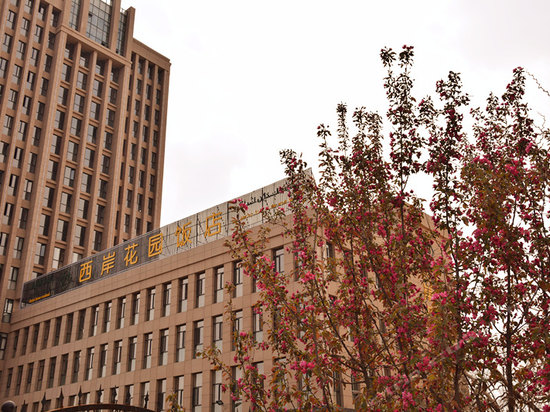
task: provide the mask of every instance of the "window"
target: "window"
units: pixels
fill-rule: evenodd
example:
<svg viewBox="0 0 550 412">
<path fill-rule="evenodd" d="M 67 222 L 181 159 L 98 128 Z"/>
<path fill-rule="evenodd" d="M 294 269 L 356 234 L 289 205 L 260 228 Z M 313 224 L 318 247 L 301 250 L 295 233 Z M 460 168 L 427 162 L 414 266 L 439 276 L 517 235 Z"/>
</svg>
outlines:
<svg viewBox="0 0 550 412">
<path fill-rule="evenodd" d="M 56 318 L 55 322 L 54 337 L 53 342 L 53 346 L 57 346 L 59 343 L 61 332 L 62 317 L 61 316 Z"/>
<path fill-rule="evenodd" d="M 232 350 L 235 350 L 235 343 L 238 335 L 242 329 L 243 314 L 242 310 L 238 310 L 233 312 L 233 326 L 232 330 L 233 334 L 232 345 Z"/>
<path fill-rule="evenodd" d="M 223 340 L 223 315 L 219 315 L 214 317 L 213 318 L 213 345 L 222 352 L 223 347 L 222 344 Z"/>
<path fill-rule="evenodd" d="M 109 90 L 109 102 L 113 104 L 116 104 L 118 92 L 118 90 L 114 88 L 110 87 Z"/>
<path fill-rule="evenodd" d="M 35 257 L 35 262 L 33 262 L 37 265 L 43 265 L 44 263 L 45 258 L 46 244 L 40 243 L 37 244 L 37 245 Z"/>
<path fill-rule="evenodd" d="M 13 305 L 14 303 L 13 299 L 5 299 L 4 307 L 3 312 L 2 318 L 2 322 L 7 323 L 11 322 L 11 316 L 13 312 Z"/>
<path fill-rule="evenodd" d="M 185 360 L 185 341 L 186 329 L 186 325 L 178 325 L 176 329 L 177 334 L 176 347 L 176 352 L 175 356 L 176 358 L 176 362 L 181 362 Z"/>
<path fill-rule="evenodd" d="M 139 316 L 140 296 L 140 292 L 137 292 L 132 295 L 132 311 L 131 324 L 134 325 L 138 323 L 139 321 Z"/>
<path fill-rule="evenodd" d="M 54 251 L 52 263 L 52 269 L 56 269 L 62 266 L 63 266 L 64 260 L 64 256 L 65 250 L 61 248 L 57 247 L 54 247 Z"/>
<path fill-rule="evenodd" d="M 102 96 L 103 84 L 102 82 L 96 79 L 94 79 L 92 89 L 94 97 L 95 96 L 100 97 Z"/>
<path fill-rule="evenodd" d="M 23 196 L 25 200 L 31 200 L 33 184 L 33 181 L 26 178 L 25 183 Z M 28 214 L 24 216 L 28 216 Z M 26 221 L 25 219 L 25 223 L 26 225 Z M 25 227 L 20 227 L 23 228 Z"/>
<path fill-rule="evenodd" d="M 215 269 L 214 284 L 214 302 L 216 303 L 223 302 L 224 279 L 224 270 L 223 266 Z"/>
<path fill-rule="evenodd" d="M 124 392 L 124 404 L 129 405 L 131 405 L 134 393 L 134 385 L 132 384 L 128 385 L 125 385 Z"/>
<path fill-rule="evenodd" d="M 78 118 L 74 117 L 72 117 L 71 120 L 70 133 L 75 136 L 81 136 L 82 120 Z"/>
<path fill-rule="evenodd" d="M 101 250 L 102 248 L 102 232 L 97 230 L 95 230 L 94 233 L 94 249 L 97 250 Z"/>
<path fill-rule="evenodd" d="M 14 247 L 14 258 L 17 259 L 21 259 L 23 250 L 24 242 L 24 238 L 22 237 L 17 236 L 16 239 Z"/>
<path fill-rule="evenodd" d="M 56 368 L 56 362 L 57 358 L 55 357 L 51 357 L 50 360 L 49 364 L 49 368 L 47 384 L 47 388 L 52 388 L 54 383 Z"/>
<path fill-rule="evenodd" d="M 128 356 L 127 371 L 134 371 L 136 367 L 137 342 L 137 337 L 130 337 L 128 341 Z"/>
<path fill-rule="evenodd" d="M 28 340 L 29 334 L 29 327 L 25 327 L 27 328 L 24 328 L 24 333 L 23 340 L 22 344 L 21 351 L 20 355 L 25 355 L 27 347 Z"/>
<path fill-rule="evenodd" d="M 50 21 L 50 25 L 53 27 L 57 27 L 59 22 L 59 11 L 58 11 L 54 9 L 53 8 Z"/>
<path fill-rule="evenodd" d="M 87 380 L 91 380 L 93 376 L 93 372 L 94 352 L 94 347 L 91 347 L 87 349 L 86 360 L 86 364 L 84 380 L 87 381 Z"/>
<path fill-rule="evenodd" d="M 33 327 L 33 334 L 31 348 L 31 353 L 36 351 L 38 344 L 38 339 L 40 327 L 40 324 L 35 324 Z"/>
<path fill-rule="evenodd" d="M 36 383 L 34 387 L 34 391 L 38 391 L 42 389 L 42 382 L 44 379 L 44 369 L 46 365 L 46 362 L 43 358 L 38 364 L 38 373 L 36 377 Z"/>
<path fill-rule="evenodd" d="M 83 339 L 84 335 L 85 326 L 86 310 L 87 309 L 83 309 L 79 311 L 78 318 L 77 333 L 76 340 L 78 340 Z"/>
<path fill-rule="evenodd" d="M 222 370 L 212 371 L 212 412 L 222 412 L 223 403 L 222 398 Z"/>
<path fill-rule="evenodd" d="M 112 133 L 106 131 L 104 135 L 104 145 L 105 149 L 110 150 L 111 150 L 112 143 L 112 139 L 113 137 Z"/>
<path fill-rule="evenodd" d="M 25 388 L 25 393 L 29 393 L 31 389 L 31 384 L 33 376 L 34 367 L 34 363 L 29 363 L 27 367 L 27 378 Z"/>
<path fill-rule="evenodd" d="M 100 179 L 99 181 L 99 185 L 98 196 L 101 198 L 106 199 L 107 195 L 107 181 Z"/>
<path fill-rule="evenodd" d="M 37 161 L 37 156 L 36 154 L 31 152 L 29 156 L 28 163 L 28 169 L 29 173 L 35 173 Z"/>
<path fill-rule="evenodd" d="M 100 355 L 98 373 L 98 377 L 100 378 L 105 376 L 106 374 L 107 356 L 108 348 L 108 344 L 102 344 L 100 347 Z"/>
<path fill-rule="evenodd" d="M 112 307 L 112 303 L 111 301 L 104 303 L 104 310 L 103 323 L 102 332 L 105 333 L 110 331 L 111 317 Z"/>
<path fill-rule="evenodd" d="M 0 233 L 0 255 L 5 255 L 6 249 L 8 242 L 9 235 L 7 233 L 1 232 Z"/>
<path fill-rule="evenodd" d="M 110 388 L 110 403 L 114 404 L 118 402 L 118 386 L 117 386 Z"/>
<path fill-rule="evenodd" d="M 93 101 L 91 102 L 90 111 L 90 118 L 92 119 L 99 120 L 100 118 L 101 105 L 100 104 Z"/>
<path fill-rule="evenodd" d="M 19 84 L 21 79 L 22 71 L 22 67 L 16 64 L 15 64 L 13 69 L 12 78 L 12 82 L 16 84 Z M 29 71 L 28 74 L 28 79 L 31 74 L 32 73 L 32 78 L 34 81 L 34 74 L 33 72 Z"/>
<path fill-rule="evenodd" d="M 157 380 L 157 401 L 156 410 L 161 411 L 165 409 L 164 406 L 165 397 L 166 393 L 166 379 L 161 379 Z"/>
<path fill-rule="evenodd" d="M 168 361 L 168 337 L 169 337 L 168 333 L 168 329 L 167 329 L 160 330 L 159 355 L 158 364 L 159 366 L 166 365 L 167 365 Z"/>
<path fill-rule="evenodd" d="M 173 389 L 178 405 L 183 405 L 183 401 L 184 381 L 184 376 L 182 375 L 180 376 L 175 376 L 174 379 L 174 384 Z"/>
<path fill-rule="evenodd" d="M 81 178 L 81 191 L 85 193 L 91 193 L 91 187 L 92 177 L 90 174 L 86 173 L 82 173 Z"/>
<path fill-rule="evenodd" d="M 147 290 L 147 304 L 146 321 L 151 321 L 154 317 L 155 297 L 155 292 L 156 294 L 155 288 L 151 288 Z"/>
<path fill-rule="evenodd" d="M 35 25 L 34 36 L 34 41 L 37 43 L 41 43 L 42 39 L 43 29 L 41 26 L 37 25 L 36 27 Z"/>
<path fill-rule="evenodd" d="M 110 157 L 105 155 L 102 155 L 102 165 L 101 172 L 107 174 L 109 174 L 110 162 Z"/>
<path fill-rule="evenodd" d="M 78 376 L 80 369 L 80 356 L 81 352 L 79 351 L 75 351 L 73 355 L 73 366 L 71 379 L 71 383 L 74 383 L 78 381 Z"/>
<path fill-rule="evenodd" d="M 60 204 L 61 208 L 60 207 L 61 212 L 68 213 L 70 213 L 71 204 L 72 198 L 72 194 L 64 192 L 62 192 L 61 196 L 61 200 Z"/>
<path fill-rule="evenodd" d="M 41 133 L 42 129 L 40 127 L 36 127 L 35 125 L 33 135 L 33 140 L 32 144 L 35 146 L 39 146 L 40 139 L 41 137 Z"/>
<path fill-rule="evenodd" d="M 48 35 L 48 41 L 47 46 L 48 48 L 53 50 L 55 46 L 55 38 L 56 38 L 54 33 L 53 32 L 49 32 Z"/>
<path fill-rule="evenodd" d="M 126 297 L 122 297 L 118 299 L 117 324 L 117 329 L 121 329 L 124 328 L 125 319 L 126 303 Z"/>
<path fill-rule="evenodd" d="M 163 284 L 163 303 L 162 316 L 169 316 L 170 314 L 171 294 L 171 283 L 167 283 Z"/>
<path fill-rule="evenodd" d="M 279 248 L 274 251 L 274 255 L 275 271 L 281 273 L 285 272 L 284 271 L 284 250 L 283 248 Z"/>
<path fill-rule="evenodd" d="M 231 388 L 231 410 L 234 411 L 242 412 L 242 400 L 240 399 L 240 395 L 238 389 L 234 383 Z M 242 369 L 233 365 L 232 369 L 232 382 L 236 382 L 242 378 Z"/>
<path fill-rule="evenodd" d="M 22 106 L 22 113 L 26 115 L 29 115 L 31 112 L 32 98 L 29 96 L 24 96 L 21 108 Z"/>
<path fill-rule="evenodd" d="M 112 375 L 118 375 L 121 371 L 122 349 L 122 340 L 119 340 L 114 342 L 113 363 Z"/>
<path fill-rule="evenodd" d="M 91 308 L 90 329 L 89 336 L 91 337 L 96 335 L 97 333 L 97 329 L 99 318 L 99 305 L 96 305 Z"/>
<path fill-rule="evenodd" d="M 22 141 L 25 141 L 27 136 L 28 125 L 26 121 L 20 120 L 19 123 L 19 127 L 17 133 L 17 138 Z"/>
<path fill-rule="evenodd" d="M 152 333 L 148 333 L 144 335 L 144 344 L 143 363 L 142 368 L 147 369 L 151 367 L 152 347 Z"/>
<path fill-rule="evenodd" d="M 129 208 L 133 207 L 132 206 L 133 192 L 134 191 L 129 189 L 127 190 L 126 205 Z"/>
<path fill-rule="evenodd" d="M 194 373 L 192 376 L 192 391 L 193 389 L 192 396 L 192 411 L 197 412 L 201 411 L 202 399 L 202 373 Z"/>
<path fill-rule="evenodd" d="M 85 99 L 84 96 L 81 95 L 77 93 L 74 96 L 73 110 L 76 112 L 80 113 L 82 114 L 84 110 Z"/>
<path fill-rule="evenodd" d="M 67 239 L 68 226 L 68 222 L 64 220 L 60 219 L 58 221 L 56 237 L 56 240 L 63 241 L 65 242 Z"/>
<path fill-rule="evenodd" d="M 115 116 L 115 112 L 112 110 L 111 109 L 107 109 L 106 114 L 106 122 L 108 126 L 113 127 L 114 127 Z"/>
<path fill-rule="evenodd" d="M 252 309 L 253 337 L 256 342 L 263 342 L 263 315 L 260 306 L 254 306 Z"/>
<path fill-rule="evenodd" d="M 49 80 L 43 77 L 42 78 L 42 83 L 40 86 L 40 94 L 45 97 L 48 93 L 48 86 L 50 82 Z M 40 102 L 38 102 L 38 108 L 37 112 L 38 114 L 36 118 L 41 121 L 44 114 L 44 103 Z"/>
<path fill-rule="evenodd" d="M 3 216 L 2 223 L 6 225 L 10 225 L 11 223 L 14 206 L 12 203 L 10 203 L 6 202 Z"/>
<path fill-rule="evenodd" d="M 19 59 L 23 60 L 24 58 L 25 53 L 26 49 L 26 43 L 22 41 L 18 41 L 16 52 L 16 57 Z"/>
<path fill-rule="evenodd" d="M 65 167 L 64 179 L 63 183 L 67 186 L 72 187 L 74 186 L 75 173 L 76 173 L 75 169 L 68 166 Z"/>
<path fill-rule="evenodd" d="M 18 92 L 16 90 L 10 89 L 10 91 L 8 95 L 7 103 L 7 107 L 10 109 L 15 109 L 15 108 L 17 105 L 18 96 Z"/>
<path fill-rule="evenodd" d="M 48 167 L 46 175 L 47 178 L 55 181 L 57 178 L 58 165 L 57 161 L 49 160 Z M 47 206 L 51 208 L 51 204 Z"/>
<path fill-rule="evenodd" d="M 74 241 L 75 239 L 75 244 L 79 246 L 84 246 L 84 245 L 86 241 L 86 229 L 84 226 L 76 225 L 75 232 Z"/>
<path fill-rule="evenodd" d="M 93 166 L 95 155 L 95 151 L 91 149 L 87 148 L 85 149 L 84 158 L 84 166 L 89 168 L 93 168 Z"/>
<path fill-rule="evenodd" d="M 87 79 L 87 74 L 84 73 L 80 71 L 78 71 L 76 82 L 76 87 L 77 87 L 81 89 L 86 89 Z"/>
<path fill-rule="evenodd" d="M 13 117 L 6 114 L 4 122 L 3 133 L 6 135 L 11 136 L 12 131 L 13 127 Z"/>
<path fill-rule="evenodd" d="M 204 320 L 194 321 L 193 335 L 194 345 L 193 357 L 195 358 L 197 357 L 197 353 L 202 351 L 203 349 L 203 345 L 204 341 L 203 338 Z"/>
<path fill-rule="evenodd" d="M 87 140 L 89 143 L 96 144 L 97 140 L 97 136 L 98 128 L 95 126 L 90 124 L 88 125 L 87 136 Z"/>
<path fill-rule="evenodd" d="M 79 144 L 71 140 L 69 140 L 67 146 L 67 159 L 71 161 L 76 162 L 78 161 L 78 156 Z"/>
<path fill-rule="evenodd" d="M 13 11 L 8 9 L 8 13 L 6 21 L 6 26 L 11 29 L 14 29 L 16 20 L 17 20 L 17 14 Z"/>
<path fill-rule="evenodd" d="M 8 65 L 8 61 L 6 59 L 2 58 L 0 58 L 0 76 L 1 78 L 5 78 L 7 70 Z"/>
<path fill-rule="evenodd" d="M 2 50 L 3 51 L 7 53 L 10 53 L 11 51 L 12 40 L 12 36 L 5 34 L 3 39 Z"/>
<path fill-rule="evenodd" d="M 65 334 L 65 338 L 64 343 L 69 343 L 71 340 L 73 325 L 73 314 L 71 313 L 67 315 L 66 319 Z"/>
<path fill-rule="evenodd" d="M 10 272 L 8 280 L 8 285 L 7 285 L 9 290 L 15 290 L 17 286 L 18 275 L 19 273 L 19 268 L 14 266 L 12 266 L 10 270 Z"/>
<path fill-rule="evenodd" d="M 79 198 L 78 205 L 77 213 L 77 217 L 84 219 L 87 219 L 88 210 L 89 202 L 88 200 L 81 198 Z"/>
<path fill-rule="evenodd" d="M 205 274 L 203 271 L 202 273 L 196 274 L 196 300 L 195 307 L 203 307 L 205 303 Z"/>
<path fill-rule="evenodd" d="M 62 140 L 61 136 L 55 135 L 52 137 L 51 152 L 53 154 L 59 155 L 61 151 L 62 144 Z"/>
<path fill-rule="evenodd" d="M 56 110 L 56 112 L 54 120 L 54 127 L 61 130 L 64 128 L 64 124 L 65 114 L 64 112 L 60 110 Z"/>
<path fill-rule="evenodd" d="M 2 163 L 6 163 L 7 155 L 8 157 L 9 148 L 9 144 L 5 142 L 0 141 L 0 162 Z"/>
<path fill-rule="evenodd" d="M 234 264 L 233 277 L 233 284 L 234 288 L 233 293 L 233 297 L 239 297 L 243 295 L 243 282 L 242 271 L 241 262 L 237 262 Z"/>
<path fill-rule="evenodd" d="M 27 226 L 28 217 L 29 209 L 25 208 L 21 208 L 20 216 L 18 224 L 18 227 L 22 229 L 25 229 Z"/>
</svg>

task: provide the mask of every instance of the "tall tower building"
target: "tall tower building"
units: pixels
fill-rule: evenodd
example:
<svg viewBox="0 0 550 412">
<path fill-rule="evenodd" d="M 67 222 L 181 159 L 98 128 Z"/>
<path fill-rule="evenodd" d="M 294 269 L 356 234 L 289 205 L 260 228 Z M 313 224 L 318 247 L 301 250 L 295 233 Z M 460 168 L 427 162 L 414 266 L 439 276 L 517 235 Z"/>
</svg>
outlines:
<svg viewBox="0 0 550 412">
<path fill-rule="evenodd" d="M 168 88 L 170 63 L 168 59 L 133 38 L 135 9 L 121 10 L 121 0 L 0 0 L 0 215 L 0 296 L 3 314 L 0 324 L 0 346 L 4 343 L 13 310 L 18 307 L 23 282 L 139 235 L 159 226 L 164 155 Z"/>
</svg>

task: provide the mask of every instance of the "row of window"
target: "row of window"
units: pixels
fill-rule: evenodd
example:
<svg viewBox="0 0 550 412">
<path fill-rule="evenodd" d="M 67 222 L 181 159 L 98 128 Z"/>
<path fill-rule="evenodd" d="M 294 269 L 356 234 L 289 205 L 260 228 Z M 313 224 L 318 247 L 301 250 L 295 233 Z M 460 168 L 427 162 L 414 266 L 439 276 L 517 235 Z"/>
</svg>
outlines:
<svg viewBox="0 0 550 412">
<path fill-rule="evenodd" d="M 8 369 L 4 393 L 5 397 L 39 391 L 48 388 L 105 377 L 109 374 L 116 375 L 122 373 L 123 359 L 126 359 L 125 371 L 136 371 L 138 351 L 138 340 L 137 336 L 126 338 L 126 346 L 123 350 L 123 340 L 114 341 L 111 345 L 105 344 L 52 357 L 13 368 Z M 142 368 L 146 369 L 152 367 L 153 347 L 153 333 L 143 334 L 142 343 Z M 168 329 L 164 329 L 159 331 L 158 344 L 158 366 L 164 365 L 168 363 L 169 338 Z M 185 360 L 185 325 L 178 325 L 176 329 L 176 342 L 174 354 L 174 362 L 180 362 Z M 193 377 L 193 390 L 198 387 L 199 393 L 192 393 L 192 407 L 202 406 L 202 397 L 200 390 L 202 383 L 202 373 L 195 373 Z M 221 371 L 214 371 L 212 378 L 213 387 L 212 394 L 214 401 L 221 400 Z M 157 389 L 157 405 L 158 411 L 164 409 L 164 396 L 166 392 L 166 380 Z M 183 376 L 178 376 L 174 388 L 179 404 L 183 406 Z M 234 376 L 237 380 L 240 376 L 240 370 L 234 367 Z M 263 363 L 256 364 L 260 373 L 263 373 Z M 122 401 L 117 398 L 113 399 L 113 392 L 109 401 L 113 402 Z M 133 397 L 133 388 L 125 393 Z M 194 323 L 196 328 L 204 321 L 198 321 Z M 124 402 L 133 401 L 125 395 Z M 97 393 L 101 397 L 95 401 L 103 401 L 102 394 Z M 142 394 L 149 393 L 148 388 Z M 14 371 L 16 375 L 14 383 Z"/>
<path fill-rule="evenodd" d="M 32 412 L 38 412 L 40 407 L 47 410 L 64 406 L 74 406 L 78 404 L 101 403 L 105 402 L 139 406 L 160 411 L 165 410 L 168 406 L 166 400 L 168 393 L 174 393 L 177 402 L 181 407 L 194 412 L 202 412 L 203 404 L 205 409 L 214 412 L 222 412 L 223 408 L 222 393 L 222 371 L 210 371 L 211 377 L 210 405 L 208 409 L 204 404 L 203 395 L 203 372 L 191 373 L 191 396 L 190 405 L 185 405 L 184 396 L 185 379 L 183 375 L 173 377 L 171 390 L 168 391 L 166 378 L 156 380 L 155 394 L 152 392 L 151 383 L 147 381 L 139 383 L 139 395 L 132 384 L 128 384 L 121 387 L 116 386 L 108 389 L 97 389 L 94 393 L 80 391 L 76 394 L 64 396 L 61 391 L 59 396 L 53 400 L 45 398 L 40 402 L 35 402 L 31 405 L 23 404 L 20 412 L 29 412 L 29 405 Z M 20 393 L 22 387 L 31 387 L 34 365 L 27 372 L 25 381 L 23 366 L 19 367 L 14 375 L 14 371 L 10 370 L 8 374 L 8 383 L 15 388 L 15 392 Z M 50 377 L 44 377 L 46 364 L 44 360 L 38 364 L 36 385 L 42 386 L 43 380 Z M 231 412 L 242 412 L 242 402 L 236 395 L 231 398 Z M 232 372 L 232 378 L 236 380 L 242 377 L 241 369 L 233 367 Z M 253 364 L 260 374 L 264 373 L 263 362 Z M 29 372 L 31 380 L 29 384 Z"/>
<path fill-rule="evenodd" d="M 159 285 L 161 296 L 160 306 L 156 302 L 157 287 L 153 287 L 146 290 L 146 299 L 144 321 L 149 321 L 155 318 L 155 310 L 160 310 L 160 317 L 170 316 L 173 304 L 172 300 L 172 282 Z M 136 292 L 130 296 L 117 299 L 116 303 L 116 329 L 124 328 L 125 324 L 134 325 L 139 322 L 141 292 Z M 91 308 L 89 317 L 86 322 L 86 309 L 80 310 L 77 315 L 76 341 L 83 338 L 88 324 L 88 336 L 95 336 L 98 331 L 98 325 L 100 310 L 100 305 Z M 225 286 L 224 277 L 224 266 L 213 269 L 213 303 L 223 302 L 223 298 Z M 195 288 L 194 307 L 201 307 L 205 306 L 206 286 L 206 272 L 201 272 L 194 275 Z M 189 290 L 189 277 L 184 277 L 177 280 L 178 290 L 177 311 L 182 312 L 188 310 Z M 234 297 L 242 296 L 243 290 L 243 283 L 242 270 L 239 263 L 234 263 L 232 280 Z M 109 301 L 102 305 L 103 314 L 101 331 L 105 333 L 111 329 L 111 321 L 113 306 L 113 302 Z M 66 315 L 64 330 L 64 343 L 69 343 L 73 335 L 73 323 L 75 314 Z M 62 318 L 58 317 L 55 321 L 52 345 L 56 346 L 60 344 Z M 257 338 L 261 339 L 261 315 L 254 310 L 252 331 L 258 332 Z M 27 338 L 23 339 L 21 349 L 17 351 L 18 338 L 14 338 L 14 345 L 13 356 L 25 355 L 27 348 Z M 43 332 L 42 349 L 47 347 L 50 330 L 50 321 L 44 323 Z M 283 249 L 277 249 L 274 253 L 277 258 L 276 269 L 283 269 Z M 66 236 L 66 222 L 58 226 L 58 236 Z M 236 312 L 236 328 L 239 329 L 242 321 L 242 312 Z M 221 340 L 221 330 L 214 326 L 214 341 Z M 35 324 L 32 329 L 37 340 L 41 324 Z M 220 329 L 223 319 L 217 316 L 213 321 L 213 325 L 218 325 Z M 6 241 L 8 235 L 0 232 L 0 245 Z M 126 312 L 127 299 L 130 299 L 131 309 L 129 317 Z M 36 351 L 38 341 L 34 339 L 30 351 Z M 4 313 L 11 313 L 11 309 L 4 307 Z M 194 330 L 202 329 L 202 325 L 197 324 Z M 202 338 L 197 337 L 194 341 L 202 343 Z M 26 328 L 24 334 L 28 336 L 30 328 Z M 19 330 L 14 334 L 19 337 Z M 46 245 L 40 244 L 45 249 Z"/>
</svg>

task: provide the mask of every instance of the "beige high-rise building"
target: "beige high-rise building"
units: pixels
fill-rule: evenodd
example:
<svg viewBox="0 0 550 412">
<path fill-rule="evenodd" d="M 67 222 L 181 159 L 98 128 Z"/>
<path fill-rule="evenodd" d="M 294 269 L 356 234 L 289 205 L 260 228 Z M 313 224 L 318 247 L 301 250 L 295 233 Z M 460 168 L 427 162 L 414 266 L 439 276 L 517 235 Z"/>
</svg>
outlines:
<svg viewBox="0 0 550 412">
<path fill-rule="evenodd" d="M 121 0 L 0 0 L 0 7 L 0 186 L 0 271 L 1 275 L 0 296 L 3 312 L 0 324 L 0 348 L 4 347 L 15 312 L 19 309 L 23 283 L 158 227 L 160 220 L 168 89 L 170 60 L 133 38 L 135 9 L 121 10 Z M 0 359 L 0 371 L 4 362 Z"/>
</svg>

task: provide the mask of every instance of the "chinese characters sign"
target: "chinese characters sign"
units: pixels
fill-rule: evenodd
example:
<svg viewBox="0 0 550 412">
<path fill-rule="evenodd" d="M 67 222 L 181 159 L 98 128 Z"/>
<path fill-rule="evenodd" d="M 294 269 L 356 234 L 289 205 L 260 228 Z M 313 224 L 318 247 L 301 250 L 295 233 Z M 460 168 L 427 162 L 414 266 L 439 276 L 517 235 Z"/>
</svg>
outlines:
<svg viewBox="0 0 550 412">
<path fill-rule="evenodd" d="M 232 231 L 232 223 L 236 215 L 229 202 L 209 209 L 150 232 L 94 255 L 25 283 L 23 289 L 22 304 L 30 304 L 117 274 L 231 235 Z M 263 211 L 277 207 L 285 208 L 288 198 L 283 188 L 286 181 L 282 180 L 239 198 L 248 205 L 247 215 L 241 218 L 246 219 L 246 225 L 250 227 L 264 223 L 265 217 Z"/>
</svg>

